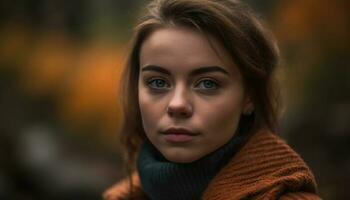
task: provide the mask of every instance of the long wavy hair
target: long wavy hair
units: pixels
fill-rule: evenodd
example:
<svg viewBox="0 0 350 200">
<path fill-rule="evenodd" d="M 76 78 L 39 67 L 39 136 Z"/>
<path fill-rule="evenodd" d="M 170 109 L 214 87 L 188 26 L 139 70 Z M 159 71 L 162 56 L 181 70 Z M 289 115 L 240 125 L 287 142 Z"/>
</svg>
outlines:
<svg viewBox="0 0 350 200">
<path fill-rule="evenodd" d="M 246 119 L 242 120 L 243 116 L 240 121 L 239 127 L 244 123 L 249 123 L 249 131 L 265 128 L 275 132 L 277 126 L 279 102 L 279 93 L 275 86 L 276 86 L 273 74 L 274 70 L 279 62 L 279 51 L 275 41 L 268 30 L 263 26 L 261 20 L 258 19 L 247 5 L 243 4 L 237 0 L 154 0 L 149 3 L 135 28 L 129 56 L 122 75 L 120 96 L 122 111 L 122 119 L 120 129 L 120 142 L 123 148 L 125 155 L 125 164 L 131 181 L 131 174 L 135 169 L 135 161 L 141 145 L 146 138 L 142 123 L 138 99 L 139 59 L 141 47 L 143 43 L 151 33 L 158 29 L 168 27 L 184 27 L 192 29 L 213 37 L 222 44 L 225 49 L 236 63 L 242 75 L 245 88 L 247 89 L 254 107 L 254 113 Z"/>
</svg>

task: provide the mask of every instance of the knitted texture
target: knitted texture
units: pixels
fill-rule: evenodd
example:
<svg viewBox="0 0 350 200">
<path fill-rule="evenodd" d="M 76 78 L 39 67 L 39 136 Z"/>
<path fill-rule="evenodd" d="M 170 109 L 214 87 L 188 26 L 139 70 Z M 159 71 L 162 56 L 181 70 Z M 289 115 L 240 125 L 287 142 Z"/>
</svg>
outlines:
<svg viewBox="0 0 350 200">
<path fill-rule="evenodd" d="M 220 170 L 221 168 L 225 166 L 228 162 L 245 142 L 246 137 L 235 134 L 235 136 L 228 142 L 220 148 L 209 154 L 191 163 L 176 163 L 168 161 L 151 143 L 147 142 L 142 146 L 138 159 L 138 168 L 137 168 L 144 192 L 153 200 L 167 200 L 190 199 L 200 199 L 200 198 L 210 182 Z"/>
<path fill-rule="evenodd" d="M 317 195 L 315 179 L 312 173 L 300 156 L 295 152 L 282 140 L 277 136 L 268 131 L 261 131 L 254 134 L 249 140 L 229 162 L 214 178 L 210 183 L 208 187 L 205 191 L 202 199 L 207 200 L 228 200 L 251 199 L 257 200 L 266 199 L 275 199 L 288 200 L 299 199 L 312 200 L 321 199 Z M 105 192 L 104 196 L 106 200 L 120 200 L 125 199 L 129 185 L 127 180 L 123 180 L 121 183 L 117 184 Z M 133 175 L 134 181 L 134 187 L 135 195 L 132 199 L 147 199 L 143 193 L 137 173 Z"/>
</svg>

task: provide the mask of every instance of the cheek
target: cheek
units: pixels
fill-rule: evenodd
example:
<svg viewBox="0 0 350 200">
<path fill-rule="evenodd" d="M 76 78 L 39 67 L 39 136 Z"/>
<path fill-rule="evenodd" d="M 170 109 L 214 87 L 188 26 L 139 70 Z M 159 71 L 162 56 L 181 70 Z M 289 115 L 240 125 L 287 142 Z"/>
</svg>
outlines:
<svg viewBox="0 0 350 200">
<path fill-rule="evenodd" d="M 148 135 L 156 130 L 157 124 L 162 116 L 162 112 L 163 108 L 161 105 L 161 101 L 160 101 L 149 95 L 145 89 L 139 89 L 139 107 L 140 109 L 143 126 L 146 133 Z"/>
<path fill-rule="evenodd" d="M 233 134 L 237 127 L 242 110 L 242 95 L 226 93 L 226 95 L 222 96 L 214 101 L 212 102 L 207 102 L 202 106 L 206 108 L 204 108 L 199 116 L 202 116 L 201 121 L 202 123 L 210 133 L 214 133 L 221 132 L 224 134 Z"/>
</svg>

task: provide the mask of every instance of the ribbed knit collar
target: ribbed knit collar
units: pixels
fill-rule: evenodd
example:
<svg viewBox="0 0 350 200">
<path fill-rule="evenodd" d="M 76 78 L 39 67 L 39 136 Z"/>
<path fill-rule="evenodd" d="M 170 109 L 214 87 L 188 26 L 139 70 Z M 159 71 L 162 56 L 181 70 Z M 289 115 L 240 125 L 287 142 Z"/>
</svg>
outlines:
<svg viewBox="0 0 350 200">
<path fill-rule="evenodd" d="M 229 161 L 215 176 L 210 182 L 201 197 L 204 200 L 226 200 L 249 199 L 312 199 L 316 200 L 320 199 L 317 195 L 317 187 L 314 176 L 306 164 L 295 151 L 288 146 L 284 140 L 267 130 L 258 130 L 253 132 L 241 148 L 234 155 Z M 133 188 L 133 193 L 131 197 L 128 196 L 130 188 L 130 179 L 125 179 L 108 190 L 105 195 L 105 199 L 111 200 L 120 199 L 143 200 L 147 199 L 144 188 L 140 180 L 139 171 L 134 171 L 131 176 Z M 175 199 L 176 192 L 172 192 L 167 199 Z M 171 187 L 175 184 L 166 182 L 167 186 Z M 160 191 L 154 188 L 155 194 Z"/>
<path fill-rule="evenodd" d="M 155 147 L 149 142 L 144 143 L 141 149 L 137 163 L 137 166 L 141 182 L 144 192 L 153 200 L 157 200 L 200 199 L 204 191 L 209 183 L 220 170 L 234 155 L 244 143 L 244 137 L 237 135 L 230 140 L 230 141 L 220 148 L 206 156 L 194 162 L 185 164 L 175 163 L 167 161 Z"/>
</svg>

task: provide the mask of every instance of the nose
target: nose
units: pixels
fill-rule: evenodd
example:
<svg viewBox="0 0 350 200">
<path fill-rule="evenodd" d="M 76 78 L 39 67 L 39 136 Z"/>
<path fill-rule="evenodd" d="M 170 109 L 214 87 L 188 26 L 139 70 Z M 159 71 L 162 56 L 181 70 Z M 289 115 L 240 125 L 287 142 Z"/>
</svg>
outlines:
<svg viewBox="0 0 350 200">
<path fill-rule="evenodd" d="M 177 88 L 176 88 L 172 97 L 169 102 L 167 109 L 167 113 L 172 117 L 183 118 L 188 118 L 192 116 L 193 112 L 193 108 L 190 100 L 186 90 L 184 87 L 179 87 Z"/>
</svg>

